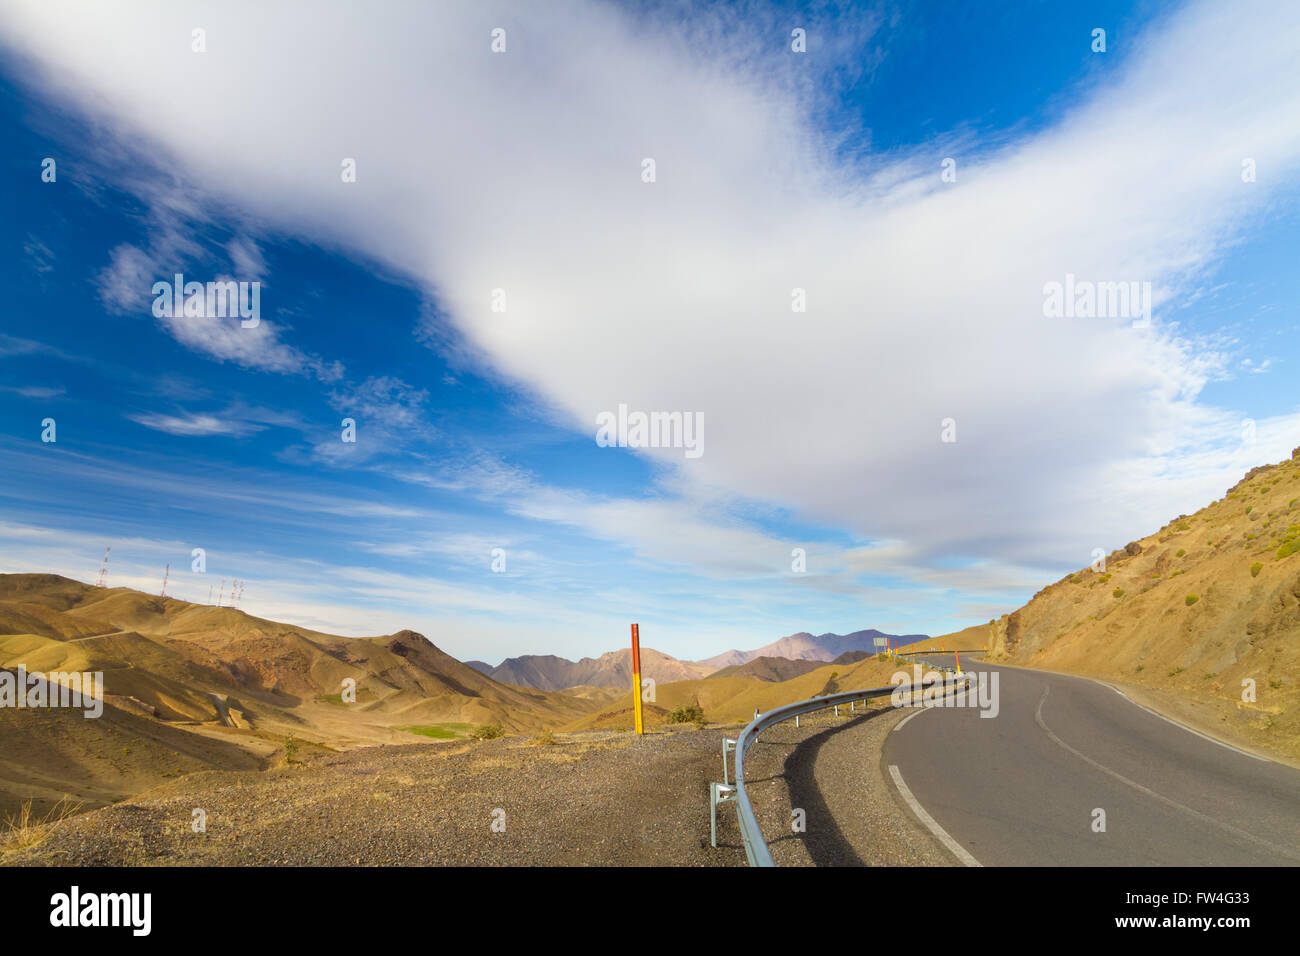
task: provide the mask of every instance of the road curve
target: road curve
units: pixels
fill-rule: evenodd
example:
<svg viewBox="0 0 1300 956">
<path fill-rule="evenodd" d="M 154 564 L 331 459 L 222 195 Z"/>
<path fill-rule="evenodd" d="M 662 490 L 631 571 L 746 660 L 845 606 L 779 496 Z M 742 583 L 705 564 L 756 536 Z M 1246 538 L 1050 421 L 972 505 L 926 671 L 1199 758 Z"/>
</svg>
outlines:
<svg viewBox="0 0 1300 956">
<path fill-rule="evenodd" d="M 1091 680 L 963 660 L 964 672 L 997 672 L 1000 708 L 995 718 L 980 718 L 978 708 L 943 707 L 920 710 L 897 725 L 885 743 L 881 768 L 885 781 L 942 842 L 945 832 L 971 859 L 948 848 L 967 865 L 1125 866 L 1130 865 L 1300 865 L 1300 771 L 1237 751 L 1141 708 L 1112 688 Z M 1098 808 L 1105 813 L 1105 832 L 1094 831 Z M 934 663 L 952 663 L 950 656 L 928 658 Z"/>
</svg>

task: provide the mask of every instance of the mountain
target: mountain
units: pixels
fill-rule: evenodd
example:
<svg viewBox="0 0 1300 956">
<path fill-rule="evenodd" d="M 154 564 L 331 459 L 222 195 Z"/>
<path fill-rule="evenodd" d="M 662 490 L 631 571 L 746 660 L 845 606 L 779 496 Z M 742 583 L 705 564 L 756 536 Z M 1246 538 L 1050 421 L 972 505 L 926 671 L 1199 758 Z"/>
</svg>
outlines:
<svg viewBox="0 0 1300 956">
<path fill-rule="evenodd" d="M 726 666 L 708 675 L 708 680 L 735 677 L 744 677 L 770 682 L 781 682 L 793 679 L 825 665 L 825 662 L 813 660 L 792 660 L 780 657 L 765 657 L 756 658 L 745 663 Z"/>
<path fill-rule="evenodd" d="M 935 640 L 944 647 L 989 648 L 991 660 L 1110 678 L 1146 695 L 1185 722 L 1274 753 L 1300 757 L 1300 447 L 1289 460 L 1253 469 L 1223 497 L 1189 516 L 1184 515 L 1106 557 L 1104 570 L 1085 568 L 1041 590 L 1024 607 L 1001 618 Z"/>
<path fill-rule="evenodd" d="M 373 638 L 346 638 L 257 618 L 236 609 L 198 605 L 121 588 L 104 589 L 50 574 L 0 574 L 0 670 L 104 672 L 105 713 L 97 720 L 66 709 L 0 708 L 0 808 L 8 809 L 14 793 L 53 798 L 57 792 L 97 806 L 179 773 L 219 767 L 249 769 L 268 765 L 291 736 L 305 748 L 343 748 L 370 743 L 409 743 L 421 740 L 403 727 L 499 724 L 508 731 L 525 732 L 566 724 L 600 706 L 610 693 L 557 694 L 502 684 L 445 654 L 424 637 L 410 630 Z M 345 680 L 355 681 L 356 702 L 344 702 L 342 694 Z"/>
<path fill-rule="evenodd" d="M 888 635 L 874 629 L 855 632 L 848 635 L 826 634 L 816 636 L 806 633 L 795 634 L 753 651 L 732 650 L 699 662 L 683 661 L 649 648 L 642 648 L 643 675 L 660 683 L 694 680 L 716 676 L 744 676 L 766 681 L 784 681 L 809 671 L 809 667 L 790 667 L 791 662 L 829 662 L 852 663 L 863 658 L 844 656 L 849 654 L 870 655 L 875 653 L 873 638 L 889 636 L 895 646 L 927 639 L 926 635 Z M 622 688 L 631 686 L 630 648 L 575 662 L 552 655 L 528 655 L 506 659 L 495 667 L 480 661 L 468 661 L 466 665 L 498 681 L 545 690 L 565 690 L 581 686 Z M 738 670 L 761 658 L 770 659 L 747 670 Z"/>
<path fill-rule="evenodd" d="M 748 663 L 760 657 L 775 657 L 796 660 L 832 661 L 841 654 L 851 651 L 875 652 L 874 639 L 888 637 L 895 647 L 928 639 L 928 635 L 888 635 L 872 628 L 843 635 L 829 633 L 815 636 L 805 631 L 782 638 L 770 644 L 751 651 L 730 650 L 700 662 L 716 670 Z"/>
<path fill-rule="evenodd" d="M 588 686 L 625 688 L 632 686 L 631 649 L 627 648 L 606 653 L 596 658 L 584 658 L 576 662 L 552 655 L 528 655 L 506 659 L 494 668 L 483 663 L 483 672 L 495 680 L 543 690 L 559 690 L 584 685 Z M 706 677 L 713 668 L 680 660 L 644 646 L 641 650 L 642 676 L 661 683 Z"/>
</svg>

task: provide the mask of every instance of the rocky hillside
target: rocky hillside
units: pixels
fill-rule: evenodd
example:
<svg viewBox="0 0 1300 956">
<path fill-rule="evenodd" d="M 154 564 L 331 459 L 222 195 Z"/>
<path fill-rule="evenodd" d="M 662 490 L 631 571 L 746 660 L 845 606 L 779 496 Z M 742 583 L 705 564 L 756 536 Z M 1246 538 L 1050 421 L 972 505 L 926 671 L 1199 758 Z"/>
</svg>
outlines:
<svg viewBox="0 0 1300 956">
<path fill-rule="evenodd" d="M 1181 515 L 1154 533 L 1110 554 L 1103 569 L 1085 568 L 1043 589 L 1023 608 L 1003 618 L 941 639 L 963 647 L 989 646 L 992 659 L 1055 670 L 1110 677 L 1147 690 L 1192 721 L 1253 746 L 1300 757 L 1300 451 L 1290 460 L 1253 469 L 1220 499 L 1192 515 Z"/>
</svg>

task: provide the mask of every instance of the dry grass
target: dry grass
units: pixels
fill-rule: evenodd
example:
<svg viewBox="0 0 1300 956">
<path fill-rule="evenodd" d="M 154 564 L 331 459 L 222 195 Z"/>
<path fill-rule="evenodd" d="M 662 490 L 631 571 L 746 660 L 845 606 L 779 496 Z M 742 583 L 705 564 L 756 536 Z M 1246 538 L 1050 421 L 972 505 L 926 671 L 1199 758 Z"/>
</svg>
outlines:
<svg viewBox="0 0 1300 956">
<path fill-rule="evenodd" d="M 37 818 L 33 811 L 31 799 L 24 801 L 16 813 L 7 814 L 0 835 L 0 855 L 22 850 L 40 844 L 53 826 L 63 819 L 80 812 L 81 802 L 74 803 L 65 795 L 43 817 Z"/>
</svg>

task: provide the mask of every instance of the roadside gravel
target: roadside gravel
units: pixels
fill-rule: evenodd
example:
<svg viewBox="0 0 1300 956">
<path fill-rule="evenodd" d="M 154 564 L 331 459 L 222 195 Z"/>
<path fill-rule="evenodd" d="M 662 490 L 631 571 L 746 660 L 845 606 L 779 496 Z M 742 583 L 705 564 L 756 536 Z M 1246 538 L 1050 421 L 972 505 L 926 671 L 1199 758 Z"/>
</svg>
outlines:
<svg viewBox="0 0 1300 956">
<path fill-rule="evenodd" d="M 619 865 L 732 866 L 745 864 L 739 845 L 709 849 L 708 783 L 721 778 L 721 740 L 734 730 L 686 729 L 643 736 L 604 731 L 556 736 L 554 745 L 531 746 L 526 738 L 362 748 L 266 772 L 202 772 L 174 781 L 122 803 L 68 819 L 52 827 L 38 845 L 0 855 L 5 865 L 475 865 Z M 192 827 L 196 807 L 206 812 L 206 832 L 196 834 Z"/>
<path fill-rule="evenodd" d="M 894 725 L 916 711 L 876 706 L 865 714 L 841 708 L 839 718 L 829 711 L 803 717 L 799 729 L 788 721 L 763 732 L 746 757 L 746 788 L 777 866 L 954 866 L 954 861 L 906 809 L 880 769 L 883 741 Z M 798 807 L 806 812 L 806 832 L 793 832 L 792 811 Z"/>
</svg>

